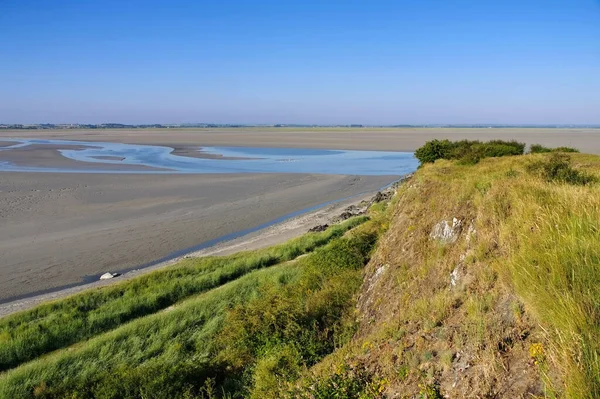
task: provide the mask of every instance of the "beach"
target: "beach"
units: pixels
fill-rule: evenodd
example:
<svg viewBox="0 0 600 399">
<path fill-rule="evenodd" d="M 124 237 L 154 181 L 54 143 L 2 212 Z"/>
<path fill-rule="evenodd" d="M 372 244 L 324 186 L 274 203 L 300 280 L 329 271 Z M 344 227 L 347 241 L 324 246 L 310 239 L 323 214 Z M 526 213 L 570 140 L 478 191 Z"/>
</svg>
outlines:
<svg viewBox="0 0 600 399">
<path fill-rule="evenodd" d="M 171 175 L 24 173 L 0 173 L 0 301 L 60 287 L 81 283 L 109 271 L 113 272 L 138 267 L 177 252 L 217 238 L 265 224 L 291 213 L 332 201 L 374 191 L 395 180 L 395 176 L 356 176 L 280 174 Z"/>
</svg>

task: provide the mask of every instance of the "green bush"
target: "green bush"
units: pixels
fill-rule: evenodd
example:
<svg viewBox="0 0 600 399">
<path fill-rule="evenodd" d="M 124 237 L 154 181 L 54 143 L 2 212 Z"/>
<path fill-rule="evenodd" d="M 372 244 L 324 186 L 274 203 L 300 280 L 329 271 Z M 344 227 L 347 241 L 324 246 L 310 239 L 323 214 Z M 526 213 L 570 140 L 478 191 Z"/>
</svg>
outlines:
<svg viewBox="0 0 600 399">
<path fill-rule="evenodd" d="M 453 144 L 448 140 L 433 140 L 427 142 L 415 152 L 415 157 L 419 160 L 421 164 L 434 162 L 438 159 L 448 159 L 453 149 Z"/>
<path fill-rule="evenodd" d="M 549 182 L 553 181 L 575 185 L 586 185 L 591 184 L 597 181 L 597 177 L 576 169 L 571 166 L 571 158 L 563 153 L 557 152 L 552 154 L 549 158 L 543 161 L 534 162 L 527 167 L 528 171 L 532 173 L 540 176 Z"/>
<path fill-rule="evenodd" d="M 580 151 L 576 149 L 571 147 L 561 147 L 553 148 L 545 147 L 539 144 L 533 144 L 530 148 L 530 153 L 543 153 L 558 152 L 573 153 L 577 153 Z"/>
<path fill-rule="evenodd" d="M 547 153 L 552 151 L 552 149 L 547 147 L 545 147 L 539 144 L 532 144 L 530 147 L 530 153 Z"/>
<path fill-rule="evenodd" d="M 551 151 L 556 152 L 574 153 L 578 153 L 581 152 L 577 149 L 570 147 L 558 147 L 554 149 Z"/>
<path fill-rule="evenodd" d="M 433 140 L 426 143 L 415 152 L 415 157 L 419 160 L 421 164 L 434 162 L 438 159 L 459 160 L 463 164 L 476 164 L 482 159 L 490 157 L 496 157 L 520 155 L 524 154 L 525 144 L 514 141 L 510 141 L 494 140 L 486 142 L 467 140 L 452 142 L 448 140 Z"/>
</svg>

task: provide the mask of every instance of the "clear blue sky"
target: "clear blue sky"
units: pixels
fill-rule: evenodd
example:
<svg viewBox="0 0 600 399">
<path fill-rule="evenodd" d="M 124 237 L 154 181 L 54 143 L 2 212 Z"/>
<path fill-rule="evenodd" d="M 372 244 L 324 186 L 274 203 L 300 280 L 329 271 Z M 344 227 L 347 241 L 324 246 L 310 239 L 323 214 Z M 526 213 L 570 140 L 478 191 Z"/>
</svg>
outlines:
<svg viewBox="0 0 600 399">
<path fill-rule="evenodd" d="M 65 123 L 69 122 L 174 123 L 190 122 L 241 123 L 396 124 L 409 123 L 600 123 L 600 0 L 437 0 L 355 1 L 351 0 L 257 1 L 124 1 L 0 0 L 0 123 Z"/>
</svg>

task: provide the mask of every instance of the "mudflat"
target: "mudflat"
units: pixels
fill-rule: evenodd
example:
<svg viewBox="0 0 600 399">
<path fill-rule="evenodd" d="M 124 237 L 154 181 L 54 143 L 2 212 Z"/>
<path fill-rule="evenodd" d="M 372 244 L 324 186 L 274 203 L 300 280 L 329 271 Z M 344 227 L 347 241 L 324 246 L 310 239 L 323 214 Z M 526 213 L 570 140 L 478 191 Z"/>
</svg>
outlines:
<svg viewBox="0 0 600 399">
<path fill-rule="evenodd" d="M 170 254 L 228 234 L 255 227 L 296 211 L 367 191 L 374 191 L 397 178 L 381 176 L 358 177 L 330 175 L 280 174 L 172 175 L 25 173 L 0 173 L 0 303 L 16 297 L 80 282 L 87 276 L 126 269 L 159 259 Z"/>
<path fill-rule="evenodd" d="M 18 148 L 6 150 L 0 152 L 0 162 L 9 162 L 17 166 L 57 168 L 71 168 L 79 170 L 111 170 L 136 171 L 163 170 L 158 168 L 152 168 L 142 165 L 134 165 L 99 163 L 81 162 L 67 158 L 61 155 L 59 150 L 77 150 L 84 147 L 69 145 L 36 144 Z M 120 158 L 110 157 L 95 157 L 100 159 L 121 160 Z"/>
<path fill-rule="evenodd" d="M 167 145 L 185 151 L 180 147 L 191 146 L 220 146 L 275 147 L 364 150 L 413 151 L 427 141 L 433 139 L 446 139 L 456 140 L 465 139 L 482 140 L 499 139 L 510 140 L 514 139 L 531 144 L 538 143 L 547 146 L 570 146 L 578 148 L 587 153 L 600 154 L 600 129 L 576 128 L 553 129 L 545 128 L 274 128 L 238 128 L 198 129 L 194 128 L 178 129 L 152 129 L 28 130 L 0 130 L 0 141 L 4 138 L 15 137 L 117 142 L 122 143 Z"/>
</svg>

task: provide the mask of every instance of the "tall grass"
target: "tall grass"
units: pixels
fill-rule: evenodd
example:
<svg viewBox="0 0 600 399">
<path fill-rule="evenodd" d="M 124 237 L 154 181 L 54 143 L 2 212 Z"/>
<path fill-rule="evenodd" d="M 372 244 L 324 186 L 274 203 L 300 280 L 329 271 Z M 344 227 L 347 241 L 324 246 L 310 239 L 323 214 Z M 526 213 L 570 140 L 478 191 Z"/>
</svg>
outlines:
<svg viewBox="0 0 600 399">
<path fill-rule="evenodd" d="M 175 266 L 151 273 L 114 286 L 83 293 L 4 318 L 0 320 L 0 371 L 11 368 L 49 352 L 76 343 L 112 329 L 124 323 L 166 308 L 192 295 L 204 292 L 240 277 L 251 271 L 293 259 L 323 245 L 364 221 L 367 217 L 358 217 L 332 227 L 324 232 L 307 234 L 284 244 L 261 250 L 239 253 L 231 256 L 202 258 L 186 260 Z"/>
<path fill-rule="evenodd" d="M 333 240 L 330 244 L 295 262 L 251 272 L 241 278 L 181 303 L 173 309 L 141 318 L 88 341 L 33 361 L 0 375 L 0 397 L 13 399 L 28 398 L 164 398 L 199 397 L 208 390 L 226 392 L 233 397 L 240 397 L 256 390 L 276 388 L 277 382 L 268 375 L 281 375 L 288 372 L 291 379 L 302 368 L 315 362 L 334 349 L 343 314 L 353 306 L 352 298 L 361 281 L 361 268 L 367 260 L 377 235 L 366 231 Z"/>
<path fill-rule="evenodd" d="M 516 185 L 511 192 L 511 216 L 502 222 L 502 232 L 507 236 L 513 234 L 516 238 L 511 245 L 513 254 L 506 263 L 513 283 L 532 311 L 544 325 L 549 335 L 549 347 L 546 354 L 555 366 L 559 368 L 564 376 L 566 396 L 572 398 L 600 398 L 600 192 L 596 189 L 528 182 Z M 559 392 L 563 387 L 555 387 Z"/>
<path fill-rule="evenodd" d="M 565 160 L 565 155 L 549 154 L 503 159 L 488 160 L 474 167 L 466 168 L 451 164 L 435 165 L 421 172 L 423 178 L 438 182 L 437 189 L 428 191 L 429 196 L 439 196 L 451 191 L 462 197 L 460 202 L 473 204 L 476 208 L 478 237 L 482 241 L 479 262 L 489 262 L 514 290 L 525 304 L 525 310 L 540 323 L 547 339 L 541 347 L 537 361 L 545 364 L 540 370 L 548 387 L 548 394 L 576 398 L 600 398 L 600 186 L 597 182 L 600 174 L 600 157 L 575 154 L 558 166 L 576 171 L 578 176 L 586 176 L 583 184 L 580 179 L 564 179 L 562 173 L 530 174 L 532 161 L 553 172 L 558 161 Z M 468 188 L 477 187 L 477 191 Z"/>
<path fill-rule="evenodd" d="M 0 397 L 13 399 L 30 398 L 180 398 L 196 384 L 202 384 L 204 379 L 213 374 L 210 365 L 211 341 L 219 330 L 227 308 L 256 296 L 261 285 L 270 282 L 277 284 L 281 281 L 293 281 L 298 272 L 298 267 L 284 265 L 253 272 L 221 287 L 184 302 L 170 311 L 152 315 L 136 320 L 68 350 L 63 350 L 4 373 L 0 378 Z"/>
<path fill-rule="evenodd" d="M 530 163 L 527 168 L 530 173 L 537 174 L 550 182 L 554 181 L 576 185 L 588 185 L 597 182 L 598 178 L 594 175 L 585 172 L 572 167 L 572 162 L 571 157 L 563 153 L 557 152 L 553 152 L 549 158 L 544 160 Z"/>
</svg>

